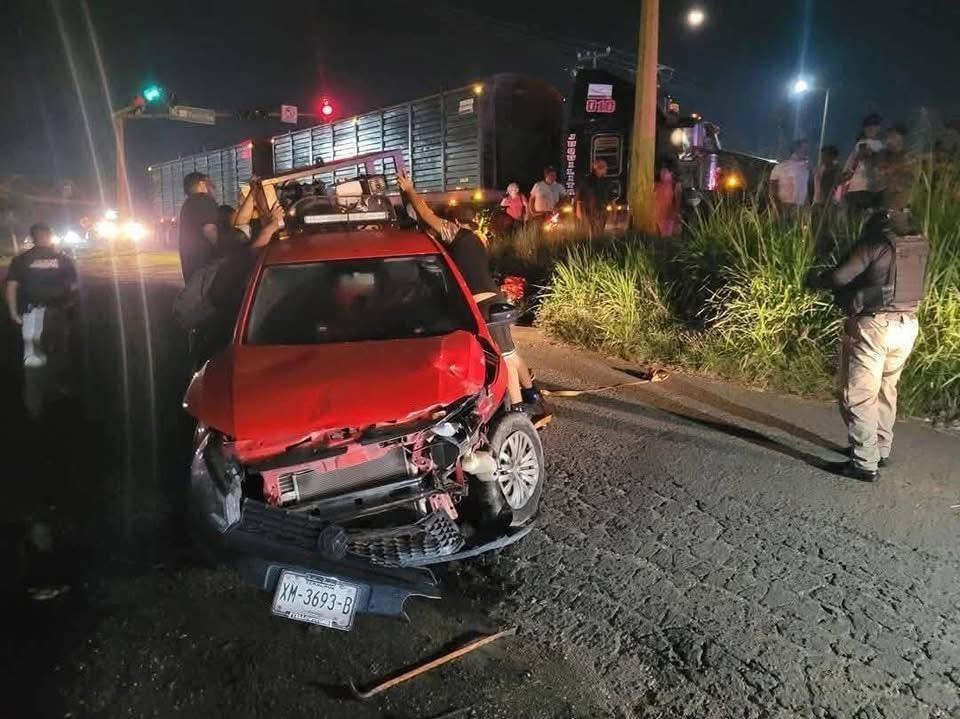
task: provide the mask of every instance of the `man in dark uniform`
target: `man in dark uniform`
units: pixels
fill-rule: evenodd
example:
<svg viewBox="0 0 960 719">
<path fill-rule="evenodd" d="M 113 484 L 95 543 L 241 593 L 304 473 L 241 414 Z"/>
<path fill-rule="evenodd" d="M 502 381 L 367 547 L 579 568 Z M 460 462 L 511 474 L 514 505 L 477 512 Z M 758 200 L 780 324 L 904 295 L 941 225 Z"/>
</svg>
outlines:
<svg viewBox="0 0 960 719">
<path fill-rule="evenodd" d="M 917 229 L 907 206 L 914 179 L 913 170 L 903 151 L 903 127 L 895 127 L 888 132 L 886 148 L 880 156 L 878 166 L 885 182 L 884 209 L 876 211 L 867 222 L 862 236 L 843 263 L 831 271 L 811 273 L 810 286 L 833 290 L 839 303 L 848 314 L 841 353 L 842 415 L 847 426 L 850 443 L 850 461 L 836 467 L 840 474 L 865 481 L 877 482 L 880 467 L 885 466 L 891 451 L 896 414 L 898 382 L 919 333 L 917 309 L 925 293 L 925 278 L 929 247 L 926 239 Z"/>
<path fill-rule="evenodd" d="M 457 212 L 453 220 L 439 218 L 416 192 L 412 180 L 401 171 L 398 175 L 398 184 L 421 222 L 436 233 L 463 277 L 482 313 L 488 317 L 492 307 L 506 302 L 491 274 L 485 245 L 473 229 L 471 217 Z M 507 366 L 510 401 L 513 411 L 543 412 L 543 397 L 535 383 L 528 367 L 516 349 L 509 325 L 498 325 L 490 328 L 491 335 L 496 343 Z M 472 208 L 466 207 L 461 211 L 472 213 Z"/>
<path fill-rule="evenodd" d="M 33 247 L 14 258 L 9 267 L 6 288 L 6 300 L 11 320 L 21 326 L 24 345 L 24 402 L 30 418 L 39 419 L 46 405 L 52 400 L 68 396 L 72 393 L 70 378 L 70 320 L 68 311 L 75 301 L 77 274 L 73 261 L 54 247 L 52 230 L 46 224 L 38 223 L 29 228 Z"/>
</svg>

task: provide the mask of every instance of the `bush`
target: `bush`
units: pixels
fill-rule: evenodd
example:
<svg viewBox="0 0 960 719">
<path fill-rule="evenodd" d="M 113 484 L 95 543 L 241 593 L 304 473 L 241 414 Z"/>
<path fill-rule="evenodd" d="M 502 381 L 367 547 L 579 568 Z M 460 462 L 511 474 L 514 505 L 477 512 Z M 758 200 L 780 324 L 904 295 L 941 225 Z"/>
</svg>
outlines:
<svg viewBox="0 0 960 719">
<path fill-rule="evenodd" d="M 754 201 L 719 204 L 690 223 L 684 240 L 671 251 L 635 237 L 610 246 L 573 245 L 555 266 L 537 321 L 545 330 L 562 339 L 621 355 L 669 362 L 766 387 L 806 394 L 824 394 L 833 388 L 842 318 L 827 294 L 808 292 L 803 283 L 809 269 L 818 264 L 833 264 L 855 241 L 861 226 L 841 212 L 807 210 L 788 222 Z M 960 168 L 953 166 L 928 167 L 917 184 L 913 206 L 931 243 L 930 292 L 920 310 L 921 334 L 901 383 L 901 401 L 905 412 L 948 420 L 960 418 Z"/>
</svg>

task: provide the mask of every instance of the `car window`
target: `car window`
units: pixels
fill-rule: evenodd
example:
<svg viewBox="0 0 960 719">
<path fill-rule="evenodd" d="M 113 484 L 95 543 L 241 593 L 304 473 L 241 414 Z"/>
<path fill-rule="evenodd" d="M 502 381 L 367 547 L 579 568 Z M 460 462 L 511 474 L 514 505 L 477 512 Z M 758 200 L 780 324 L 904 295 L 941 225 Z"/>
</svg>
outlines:
<svg viewBox="0 0 960 719">
<path fill-rule="evenodd" d="M 247 344 L 268 345 L 296 345 L 410 338 L 445 334 L 458 330 L 476 331 L 475 321 L 463 293 L 440 255 L 337 261 L 267 266 L 259 282 L 245 334 Z"/>
</svg>

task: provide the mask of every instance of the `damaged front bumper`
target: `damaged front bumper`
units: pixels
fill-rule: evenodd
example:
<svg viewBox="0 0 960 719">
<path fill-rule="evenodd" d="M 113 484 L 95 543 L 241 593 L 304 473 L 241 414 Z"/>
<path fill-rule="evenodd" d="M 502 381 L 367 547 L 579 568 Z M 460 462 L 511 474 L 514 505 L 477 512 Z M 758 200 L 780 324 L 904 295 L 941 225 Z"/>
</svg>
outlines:
<svg viewBox="0 0 960 719">
<path fill-rule="evenodd" d="M 191 471 L 190 506 L 191 530 L 200 545 L 214 560 L 235 567 L 243 580 L 269 592 L 274 592 L 284 570 L 316 574 L 357 585 L 356 612 L 406 619 L 404 605 L 409 597 L 441 598 L 439 583 L 429 566 L 469 558 L 504 547 L 520 539 L 530 531 L 532 525 L 505 531 L 494 537 L 483 537 L 466 545 L 456 524 L 440 513 L 431 514 L 416 524 L 378 532 L 346 534 L 339 526 L 312 517 L 307 513 L 283 509 L 242 496 L 241 479 L 220 467 L 210 468 L 202 442 L 194 456 Z"/>
</svg>

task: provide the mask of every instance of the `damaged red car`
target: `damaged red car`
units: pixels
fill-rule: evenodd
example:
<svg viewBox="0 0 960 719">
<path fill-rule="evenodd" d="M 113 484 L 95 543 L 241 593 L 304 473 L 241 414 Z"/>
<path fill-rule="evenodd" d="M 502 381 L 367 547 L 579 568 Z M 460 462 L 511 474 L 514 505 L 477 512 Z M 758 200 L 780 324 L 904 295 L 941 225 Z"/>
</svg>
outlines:
<svg viewBox="0 0 960 719">
<path fill-rule="evenodd" d="M 506 368 L 487 326 L 516 319 L 507 307 L 485 319 L 443 247 L 416 228 L 402 228 L 378 178 L 353 180 L 350 200 L 338 185 L 285 199 L 289 236 L 268 246 L 252 274 L 231 344 L 194 375 L 184 403 L 198 425 L 190 476 L 190 511 L 205 547 L 215 548 L 248 578 L 272 593 L 274 614 L 346 631 L 359 613 L 403 616 L 405 601 L 412 596 L 439 598 L 438 583 L 430 566 L 496 551 L 528 533 L 544 489 L 544 463 L 540 437 L 527 415 L 508 411 Z"/>
</svg>

